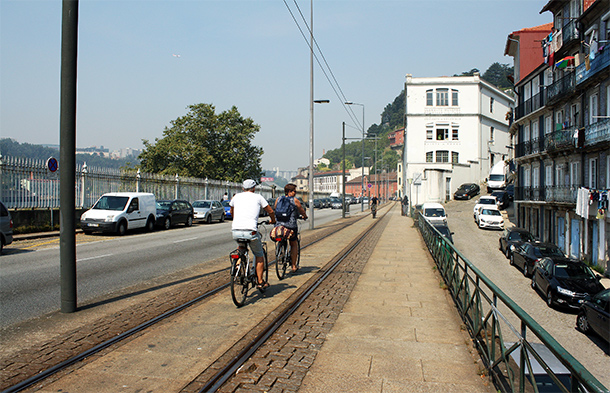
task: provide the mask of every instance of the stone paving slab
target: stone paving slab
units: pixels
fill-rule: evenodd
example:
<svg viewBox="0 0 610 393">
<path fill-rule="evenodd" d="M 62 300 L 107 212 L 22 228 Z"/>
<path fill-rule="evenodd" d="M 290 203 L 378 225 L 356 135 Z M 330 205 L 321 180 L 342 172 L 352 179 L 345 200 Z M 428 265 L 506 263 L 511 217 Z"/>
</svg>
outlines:
<svg viewBox="0 0 610 393">
<path fill-rule="evenodd" d="M 308 393 L 337 391 L 346 392 L 490 392 L 495 391 L 486 377 L 482 377 L 476 362 L 477 356 L 448 293 L 440 286 L 440 279 L 417 231 L 410 218 L 400 216 L 400 212 L 395 209 L 389 213 L 391 217 L 382 237 L 374 250 L 342 312 L 331 330 L 303 381 L 299 391 Z"/>
</svg>

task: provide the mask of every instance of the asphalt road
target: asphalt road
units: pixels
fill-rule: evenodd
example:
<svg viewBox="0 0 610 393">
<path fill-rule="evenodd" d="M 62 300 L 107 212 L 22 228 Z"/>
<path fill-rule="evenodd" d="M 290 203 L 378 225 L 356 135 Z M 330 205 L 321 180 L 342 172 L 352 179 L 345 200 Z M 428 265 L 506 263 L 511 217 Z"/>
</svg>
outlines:
<svg viewBox="0 0 610 393">
<path fill-rule="evenodd" d="M 610 389 L 610 351 L 608 343 L 595 336 L 588 336 L 576 330 L 576 311 L 549 308 L 546 304 L 544 298 L 530 287 L 531 280 L 525 277 L 520 269 L 510 266 L 509 261 L 498 249 L 498 240 L 502 231 L 494 230 L 482 230 L 478 228 L 473 219 L 473 208 L 478 197 L 468 201 L 451 201 L 446 204 L 446 209 L 448 216 L 448 225 L 454 233 L 453 237 L 456 248 L 485 275 L 543 327 L 548 332 L 570 353 L 580 362 L 601 382 Z M 516 222 L 513 215 L 513 205 L 507 209 L 505 216 L 512 221 L 507 224 L 512 227 L 512 222 Z M 604 278 L 604 284 L 608 287 L 608 280 Z"/>
<path fill-rule="evenodd" d="M 153 286 L 155 279 L 226 255 L 236 247 L 231 235 L 231 220 L 223 223 L 197 224 L 189 228 L 181 226 L 166 231 L 162 230 L 150 233 L 130 232 L 124 237 L 98 234 L 89 236 L 82 234 L 77 235 L 77 297 L 79 306 L 112 299 L 127 287 L 150 282 Z M 57 237 L 25 241 L 16 241 L 5 248 L 0 260 L 0 329 L 59 310 L 60 306 L 60 278 L 59 241 Z M 322 209 L 315 211 L 315 227 L 341 217 L 341 210 Z M 301 224 L 303 231 L 308 229 L 308 221 Z"/>
</svg>

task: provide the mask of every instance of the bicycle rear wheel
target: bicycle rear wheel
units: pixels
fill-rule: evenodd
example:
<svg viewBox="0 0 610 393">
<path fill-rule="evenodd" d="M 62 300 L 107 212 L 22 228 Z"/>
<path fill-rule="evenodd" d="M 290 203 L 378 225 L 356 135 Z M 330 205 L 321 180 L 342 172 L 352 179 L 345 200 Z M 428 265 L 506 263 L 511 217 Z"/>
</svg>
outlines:
<svg viewBox="0 0 610 393">
<path fill-rule="evenodd" d="M 248 283 L 246 271 L 247 262 L 246 258 L 242 256 L 240 260 L 239 266 L 234 266 L 232 270 L 234 272 L 231 276 L 230 284 L 232 300 L 237 307 L 244 306 L 247 295 L 248 289 Z"/>
<path fill-rule="evenodd" d="M 264 262 L 263 269 L 263 281 L 268 284 L 268 257 L 266 245 L 265 243 L 263 247 L 264 255 L 264 259 L 263 264 Z M 258 290 L 263 293 L 265 292 L 265 288 L 262 288 Z"/>
<path fill-rule="evenodd" d="M 300 266 L 300 253 L 301 249 L 300 242 L 300 237 L 301 236 L 297 237 L 297 257 L 296 264 L 297 270 Z"/>
<path fill-rule="evenodd" d="M 276 271 L 278 279 L 282 280 L 285 276 L 288 265 L 287 258 L 287 246 L 285 242 L 278 242 L 276 246 Z"/>
</svg>

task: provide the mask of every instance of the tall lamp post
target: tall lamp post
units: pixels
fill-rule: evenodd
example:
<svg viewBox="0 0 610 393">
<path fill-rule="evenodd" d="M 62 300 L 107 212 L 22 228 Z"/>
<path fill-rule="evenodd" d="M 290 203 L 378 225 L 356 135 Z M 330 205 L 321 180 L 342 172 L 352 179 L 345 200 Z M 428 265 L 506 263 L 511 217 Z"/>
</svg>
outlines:
<svg viewBox="0 0 610 393">
<path fill-rule="evenodd" d="M 364 120 L 365 112 L 365 108 L 364 104 L 348 101 L 344 103 L 347 105 L 355 105 L 362 106 L 362 160 L 362 164 L 361 162 L 362 167 L 361 190 L 362 194 L 361 199 L 361 212 L 365 211 L 364 210 L 364 155 L 364 151 L 365 129 L 365 125 Z"/>
<path fill-rule="evenodd" d="M 312 100 L 311 103 L 310 136 L 310 157 L 308 182 L 309 194 L 308 202 L 309 206 L 309 229 L 314 229 L 314 208 L 313 204 L 314 194 L 314 182 L 313 178 L 314 166 L 313 164 L 314 160 L 314 131 L 313 108 L 314 104 L 330 103 L 330 100 Z M 313 92 L 313 86 L 312 89 Z"/>
</svg>

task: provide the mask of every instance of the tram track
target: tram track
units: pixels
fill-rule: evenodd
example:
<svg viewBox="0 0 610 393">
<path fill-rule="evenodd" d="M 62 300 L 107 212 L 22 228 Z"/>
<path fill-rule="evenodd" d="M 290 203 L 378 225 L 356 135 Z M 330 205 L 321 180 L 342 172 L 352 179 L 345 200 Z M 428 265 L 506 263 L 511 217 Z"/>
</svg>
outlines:
<svg viewBox="0 0 610 393">
<path fill-rule="evenodd" d="M 128 338 L 142 332 L 152 326 L 198 303 L 213 296 L 224 289 L 228 287 L 227 282 L 221 285 L 217 285 L 204 293 L 177 306 L 165 310 L 154 318 L 145 321 L 136 326 L 128 326 L 128 329 L 112 338 L 96 344 L 74 356 L 70 356 L 49 368 L 41 371 L 18 383 L 8 387 L 3 387 L 3 393 L 22 391 L 36 384 L 41 383 L 46 379 L 82 361 L 107 348 L 117 345 Z M 369 216 L 364 216 L 352 219 L 348 222 L 330 226 L 315 233 L 311 234 L 304 239 L 307 243 L 301 249 L 305 249 L 324 239 L 331 234 L 339 232 Z M 210 281 L 214 281 L 221 277 L 225 278 L 226 281 L 228 267 L 211 272 L 206 275 Z"/>
</svg>

